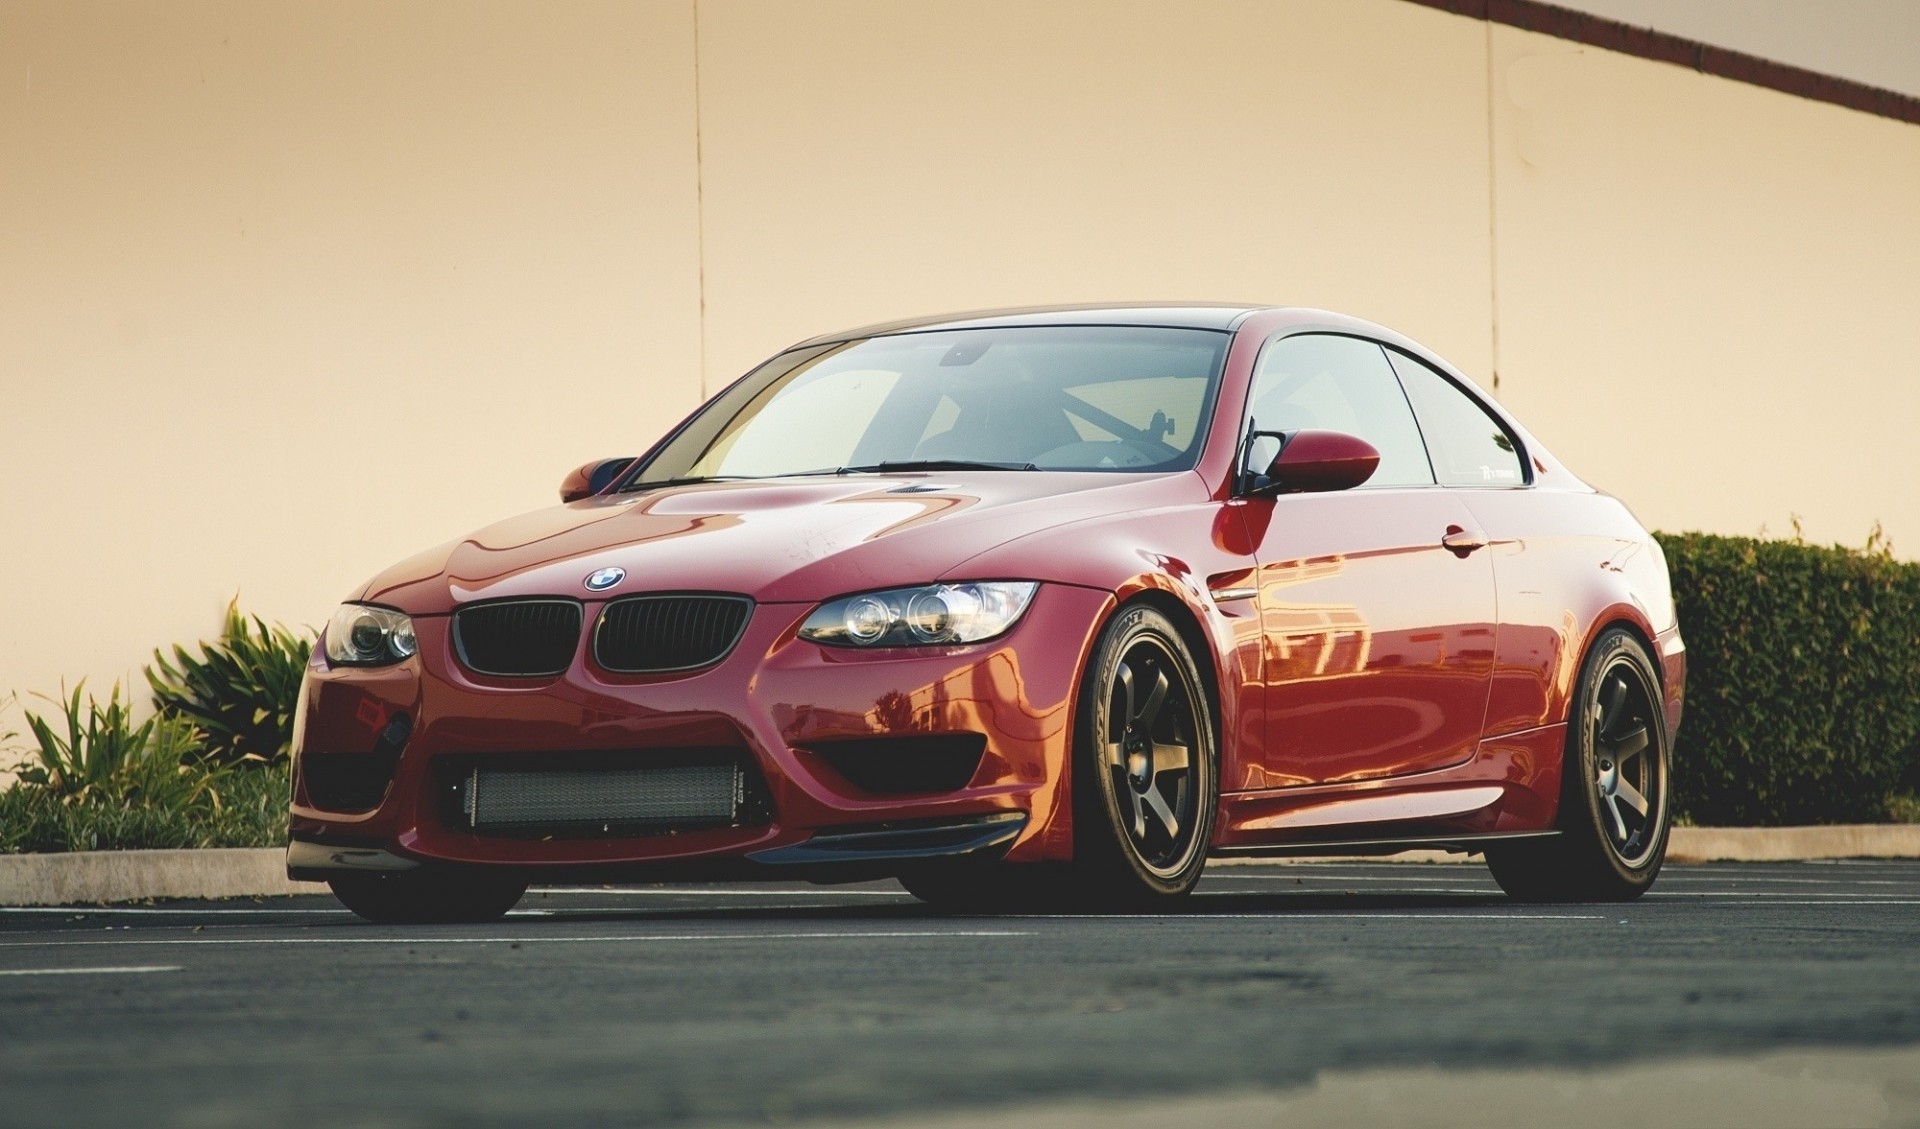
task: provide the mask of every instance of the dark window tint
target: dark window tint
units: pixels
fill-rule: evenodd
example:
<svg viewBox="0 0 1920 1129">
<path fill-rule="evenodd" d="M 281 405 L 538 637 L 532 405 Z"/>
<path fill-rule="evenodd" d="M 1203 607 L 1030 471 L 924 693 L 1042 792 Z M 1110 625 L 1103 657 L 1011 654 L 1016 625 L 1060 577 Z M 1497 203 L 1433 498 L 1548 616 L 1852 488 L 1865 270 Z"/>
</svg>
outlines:
<svg viewBox="0 0 1920 1129">
<path fill-rule="evenodd" d="M 1355 434 L 1380 451 L 1381 462 L 1366 486 L 1430 485 L 1435 482 L 1414 416 L 1381 346 L 1361 339 L 1327 335 L 1299 335 L 1272 342 L 1262 351 L 1254 378 L 1249 413 L 1261 431 L 1328 430 Z M 1263 469 L 1277 451 L 1275 441 L 1265 438 L 1257 442 L 1250 465 Z"/>
<path fill-rule="evenodd" d="M 1427 365 L 1395 351 L 1390 354 L 1418 414 L 1436 474 L 1442 484 L 1452 486 L 1519 486 L 1526 482 L 1522 460 L 1515 441 L 1505 428 L 1465 391 Z"/>
</svg>

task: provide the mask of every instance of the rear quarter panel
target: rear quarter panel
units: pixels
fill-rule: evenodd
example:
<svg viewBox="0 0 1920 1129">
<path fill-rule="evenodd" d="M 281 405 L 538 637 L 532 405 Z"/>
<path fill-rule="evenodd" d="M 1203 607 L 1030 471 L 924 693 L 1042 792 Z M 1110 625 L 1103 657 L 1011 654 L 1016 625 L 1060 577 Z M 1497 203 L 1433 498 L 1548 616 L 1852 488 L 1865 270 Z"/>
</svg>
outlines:
<svg viewBox="0 0 1920 1129">
<path fill-rule="evenodd" d="M 1635 631 L 1650 650 L 1666 684 L 1670 726 L 1676 726 L 1684 682 L 1684 661 L 1666 562 L 1659 545 L 1617 498 L 1591 491 L 1535 488 L 1460 492 L 1490 537 L 1497 590 L 1499 625 L 1486 731 L 1489 738 L 1566 721 L 1581 661 L 1597 635 L 1617 623 Z"/>
</svg>

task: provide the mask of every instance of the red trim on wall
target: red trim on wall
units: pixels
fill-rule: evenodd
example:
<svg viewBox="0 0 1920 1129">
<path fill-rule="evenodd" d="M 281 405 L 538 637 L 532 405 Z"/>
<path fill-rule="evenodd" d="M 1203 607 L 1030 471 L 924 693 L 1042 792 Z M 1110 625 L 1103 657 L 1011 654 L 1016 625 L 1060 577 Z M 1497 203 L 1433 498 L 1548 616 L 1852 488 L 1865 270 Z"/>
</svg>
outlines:
<svg viewBox="0 0 1920 1129">
<path fill-rule="evenodd" d="M 1819 72 L 1812 71 L 1645 28 L 1641 28 L 1536 0 L 1407 0 L 1420 5 L 1646 59 L 1682 66 L 1704 73 L 1913 124 L 1920 124 L 1920 98 Z"/>
</svg>

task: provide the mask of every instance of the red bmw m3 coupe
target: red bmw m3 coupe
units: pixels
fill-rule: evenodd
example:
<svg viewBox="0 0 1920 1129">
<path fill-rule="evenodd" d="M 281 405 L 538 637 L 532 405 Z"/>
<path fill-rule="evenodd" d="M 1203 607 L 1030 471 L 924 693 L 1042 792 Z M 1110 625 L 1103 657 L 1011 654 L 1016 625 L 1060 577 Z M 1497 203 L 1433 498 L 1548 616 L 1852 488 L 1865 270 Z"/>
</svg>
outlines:
<svg viewBox="0 0 1920 1129">
<path fill-rule="evenodd" d="M 1502 888 L 1524 900 L 1622 900 L 1644 892 L 1662 866 L 1669 822 L 1669 754 L 1681 715 L 1685 660 L 1662 550 L 1620 502 L 1582 482 L 1457 370 L 1412 341 L 1370 323 L 1311 309 L 1208 305 L 1025 309 L 901 322 L 819 337 L 780 353 L 716 396 L 640 457 L 585 464 L 564 481 L 561 501 L 394 565 L 334 613 L 308 667 L 296 727 L 289 875 L 327 881 L 346 906 L 374 921 L 480 920 L 506 912 L 530 883 L 781 876 L 824 881 L 891 876 L 937 906 L 1158 904 L 1191 890 L 1210 856 L 1384 853 L 1417 847 L 1483 854 Z"/>
</svg>

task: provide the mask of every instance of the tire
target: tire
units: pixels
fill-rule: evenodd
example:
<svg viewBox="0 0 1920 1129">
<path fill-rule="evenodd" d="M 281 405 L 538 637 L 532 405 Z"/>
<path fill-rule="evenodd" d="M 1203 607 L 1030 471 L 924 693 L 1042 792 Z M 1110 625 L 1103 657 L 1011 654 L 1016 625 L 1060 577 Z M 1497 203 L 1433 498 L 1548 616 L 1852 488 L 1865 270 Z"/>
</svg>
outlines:
<svg viewBox="0 0 1920 1129">
<path fill-rule="evenodd" d="M 1661 683 L 1651 656 L 1635 636 L 1623 628 L 1611 628 L 1600 636 L 1584 661 L 1571 703 L 1556 838 L 1510 844 L 1487 851 L 1487 862 L 1497 883 L 1511 896 L 1522 901 L 1613 902 L 1634 900 L 1652 886 L 1664 860 L 1670 825 L 1670 752 Z"/>
<path fill-rule="evenodd" d="M 1217 746 L 1213 707 L 1198 667 L 1178 630 L 1165 614 L 1145 604 L 1124 606 L 1102 632 L 1083 682 L 1077 711 L 1073 771 L 1075 850 L 1071 887 L 1076 898 L 1098 906 L 1162 907 L 1193 889 L 1205 866 L 1218 801 Z"/>
<path fill-rule="evenodd" d="M 509 873 L 449 868 L 424 867 L 414 870 L 391 873 L 347 873 L 327 881 L 338 901 L 359 916 L 377 924 L 480 923 L 499 919 L 521 899 L 529 883 Z"/>
</svg>

